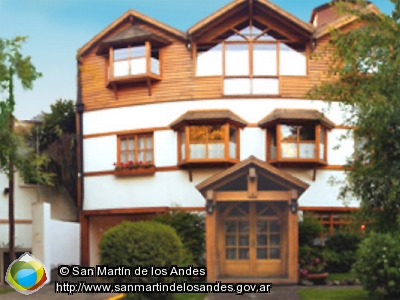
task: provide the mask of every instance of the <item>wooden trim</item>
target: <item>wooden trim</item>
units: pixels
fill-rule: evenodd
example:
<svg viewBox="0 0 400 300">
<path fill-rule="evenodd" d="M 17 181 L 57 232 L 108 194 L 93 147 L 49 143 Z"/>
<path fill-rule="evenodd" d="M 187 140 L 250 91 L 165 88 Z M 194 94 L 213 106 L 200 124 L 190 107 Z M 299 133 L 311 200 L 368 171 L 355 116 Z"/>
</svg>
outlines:
<svg viewBox="0 0 400 300">
<path fill-rule="evenodd" d="M 84 55 L 95 43 L 99 41 L 108 33 L 114 29 L 119 26 L 130 16 L 140 19 L 152 25 L 169 33 L 170 34 L 179 38 L 182 40 L 186 40 L 186 34 L 183 32 L 167 25 L 154 19 L 149 17 L 134 10 L 131 9 L 125 13 L 113 22 L 78 50 L 78 56 L 80 57 Z"/>
<path fill-rule="evenodd" d="M 146 74 L 149 75 L 150 75 L 151 72 L 150 71 L 151 67 L 150 69 L 151 50 L 151 46 L 149 41 L 146 41 L 145 44 L 145 48 L 146 64 Z"/>
<path fill-rule="evenodd" d="M 316 142 L 315 151 L 315 156 L 314 154 L 315 159 L 320 160 L 320 148 L 319 150 L 320 144 L 320 135 L 321 125 L 319 124 L 318 123 L 315 127 L 315 144 Z M 325 148 L 325 144 L 324 142 L 324 146 Z"/>
<path fill-rule="evenodd" d="M 191 43 L 192 51 L 192 59 L 193 77 L 196 77 L 197 71 L 197 43 Z"/>
<path fill-rule="evenodd" d="M 281 159 L 281 124 L 277 124 L 276 127 L 276 142 L 277 140 L 276 147 L 276 159 L 279 160 Z"/>
<path fill-rule="evenodd" d="M 221 202 L 228 201 L 230 202 L 235 201 L 254 201 L 254 198 L 249 198 L 248 191 L 242 192 L 232 191 L 234 192 L 215 192 L 215 198 L 217 202 Z M 258 191 L 256 200 L 261 201 L 290 201 L 291 197 L 291 192 L 283 191 Z"/>
<path fill-rule="evenodd" d="M 326 162 L 328 162 L 328 136 L 327 132 L 328 132 L 327 128 L 324 128 L 324 155 L 323 160 Z"/>
<path fill-rule="evenodd" d="M 236 144 L 237 142 L 236 147 L 236 158 L 239 162 L 240 160 L 240 150 L 241 146 L 240 141 L 240 132 L 241 128 L 236 127 L 236 136 L 237 134 L 236 139 L 237 137 Z"/>
<path fill-rule="evenodd" d="M 357 129 L 357 126 L 345 125 L 337 125 L 333 128 L 336 129 L 342 129 L 353 130 Z"/>
<path fill-rule="evenodd" d="M 89 210 L 83 210 L 82 212 L 82 216 L 85 217 L 91 216 L 110 215 L 117 215 L 138 214 L 145 214 L 162 212 L 166 212 L 170 211 L 171 207 L 144 207 L 142 208 L 133 208 L 111 209 Z"/>
<path fill-rule="evenodd" d="M 170 207 L 170 210 L 173 211 L 184 211 L 191 212 L 200 211 L 204 211 L 206 210 L 205 207 L 201 206 L 202 207 Z"/>
<path fill-rule="evenodd" d="M 189 136 L 190 132 L 189 130 L 189 126 L 185 126 L 185 161 L 189 161 L 191 159 L 190 156 L 190 141 Z"/>
<path fill-rule="evenodd" d="M 107 170 L 103 171 L 99 171 L 85 172 L 84 175 L 86 177 L 94 177 L 99 176 L 112 175 L 114 174 L 114 170 Z M 341 165 L 329 165 L 325 166 L 320 166 L 316 167 L 317 169 L 322 170 L 327 170 L 344 171 L 348 170 L 345 166 Z M 180 171 L 183 169 L 178 166 L 165 166 L 163 167 L 156 167 L 156 172 L 176 171 Z M 239 152 L 239 156 L 240 158 L 240 154 Z"/>
<path fill-rule="evenodd" d="M 298 210 L 301 211 L 307 211 L 326 212 L 352 212 L 357 211 L 361 208 L 351 207 L 318 207 L 312 206 L 308 207 L 304 206 L 299 206 Z"/>
<path fill-rule="evenodd" d="M 109 57 L 110 65 L 110 69 L 109 78 L 107 75 L 108 79 L 108 82 L 113 80 L 114 78 L 114 51 L 113 47 L 110 47 L 109 50 Z"/>
<path fill-rule="evenodd" d="M 101 133 L 89 134 L 83 136 L 84 139 L 95 138 L 107 136 L 118 135 L 116 136 L 125 135 L 131 135 L 138 134 L 151 133 L 157 131 L 171 130 L 171 128 L 169 127 L 153 127 L 149 128 L 142 128 L 133 130 L 119 131 Z"/>
<path fill-rule="evenodd" d="M 225 159 L 229 159 L 230 157 L 229 152 L 230 148 L 229 139 L 229 131 L 230 127 L 229 123 L 227 123 L 223 125 L 224 135 L 224 155 Z"/>
<path fill-rule="evenodd" d="M 20 220 L 15 220 L 14 223 L 17 224 L 32 224 L 32 220 L 26 219 L 18 219 Z M 7 219 L 0 219 L 0 224 L 9 224 L 9 220 Z"/>
</svg>

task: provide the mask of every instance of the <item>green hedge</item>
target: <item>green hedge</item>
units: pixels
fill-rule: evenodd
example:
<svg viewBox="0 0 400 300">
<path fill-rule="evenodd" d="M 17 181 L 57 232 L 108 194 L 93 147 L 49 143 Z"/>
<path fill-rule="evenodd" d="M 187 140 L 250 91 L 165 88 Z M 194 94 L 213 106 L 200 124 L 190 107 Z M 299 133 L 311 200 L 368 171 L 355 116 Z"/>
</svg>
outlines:
<svg viewBox="0 0 400 300">
<path fill-rule="evenodd" d="M 100 243 L 100 250 L 101 264 L 115 267 L 121 265 L 134 268 L 138 266 L 149 267 L 153 265 L 157 267 L 165 267 L 169 268 L 172 265 L 183 266 L 187 266 L 189 262 L 187 252 L 175 230 L 169 226 L 155 222 L 149 221 L 142 221 L 138 222 L 125 222 L 105 232 Z M 139 283 L 162 282 L 171 282 L 177 279 L 170 277 L 121 277 L 119 278 L 110 278 L 111 282 L 118 283 Z M 173 294 L 155 294 L 147 293 L 145 294 L 128 294 L 129 299 L 168 299 L 172 298 Z"/>
<path fill-rule="evenodd" d="M 369 237 L 365 238 L 361 243 L 357 252 L 357 259 L 353 267 L 358 279 L 359 279 L 365 290 L 371 294 L 381 299 L 400 299 L 400 235 L 388 234 L 372 233 Z"/>
</svg>

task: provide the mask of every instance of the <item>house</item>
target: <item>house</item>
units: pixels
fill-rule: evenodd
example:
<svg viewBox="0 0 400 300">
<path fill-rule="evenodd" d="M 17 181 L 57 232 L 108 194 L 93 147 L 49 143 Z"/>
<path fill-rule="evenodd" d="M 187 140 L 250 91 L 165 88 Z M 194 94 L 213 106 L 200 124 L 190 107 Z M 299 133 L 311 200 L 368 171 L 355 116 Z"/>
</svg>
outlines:
<svg viewBox="0 0 400 300">
<path fill-rule="evenodd" d="M 327 103 L 306 99 L 306 92 L 326 77 L 327 59 L 316 60 L 310 55 L 323 52 L 330 39 L 329 28 L 349 30 L 359 25 L 351 18 L 338 16 L 330 5 L 323 5 L 313 10 L 311 20 L 308 24 L 267 0 L 236 0 L 195 24 L 185 33 L 133 10 L 128 11 L 93 38 L 78 51 L 78 99 L 77 104 L 78 132 L 81 138 L 79 147 L 79 199 L 81 230 L 81 264 L 93 266 L 99 263 L 98 245 L 103 232 L 125 220 L 139 220 L 173 209 L 206 212 L 206 249 L 208 280 L 242 281 L 246 278 L 252 282 L 266 278 L 275 283 L 294 283 L 298 279 L 298 215 L 305 211 L 313 213 L 332 232 L 348 224 L 348 214 L 359 206 L 353 199 L 346 207 L 338 198 L 340 187 L 328 185 L 329 178 L 344 179 L 345 158 L 353 153 L 353 139 L 342 141 L 340 150 L 334 150 L 340 136 L 352 129 L 343 125 L 342 110 L 335 104 L 326 112 Z M 376 13 L 376 7 L 370 4 L 367 8 Z"/>
<path fill-rule="evenodd" d="M 77 207 L 74 201 L 65 190 L 52 187 L 38 185 L 33 182 L 25 182 L 19 174 L 15 172 L 14 177 L 14 209 L 15 231 L 15 254 L 17 259 L 26 252 L 30 252 L 45 265 L 48 272 L 60 264 L 79 264 L 79 237 L 80 227 L 77 221 Z M 9 179 L 5 173 L 0 172 L 0 285 L 4 283 L 7 270 L 11 262 L 9 256 Z M 34 125 L 34 121 L 19 121 L 15 127 L 28 127 Z M 51 275 L 47 274 L 49 280 Z"/>
</svg>

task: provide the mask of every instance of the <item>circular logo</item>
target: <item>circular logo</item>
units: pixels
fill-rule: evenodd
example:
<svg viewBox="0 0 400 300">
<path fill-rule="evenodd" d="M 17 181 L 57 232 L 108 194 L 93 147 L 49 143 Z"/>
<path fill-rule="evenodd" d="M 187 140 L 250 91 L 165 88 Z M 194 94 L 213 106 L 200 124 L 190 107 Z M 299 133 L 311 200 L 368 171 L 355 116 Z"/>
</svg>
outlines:
<svg viewBox="0 0 400 300">
<path fill-rule="evenodd" d="M 28 251 L 19 258 L 12 263 L 9 267 L 7 271 L 5 279 L 7 283 L 17 291 L 23 294 L 28 295 L 33 293 L 39 290 L 45 284 L 47 280 L 46 271 L 44 265 L 32 255 Z"/>
</svg>

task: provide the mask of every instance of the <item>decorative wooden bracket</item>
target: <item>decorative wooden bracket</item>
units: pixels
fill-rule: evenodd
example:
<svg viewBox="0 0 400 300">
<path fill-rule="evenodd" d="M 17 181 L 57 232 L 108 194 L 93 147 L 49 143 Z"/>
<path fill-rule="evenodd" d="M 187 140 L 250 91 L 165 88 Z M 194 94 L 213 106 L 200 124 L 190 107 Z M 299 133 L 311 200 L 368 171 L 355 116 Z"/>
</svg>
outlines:
<svg viewBox="0 0 400 300">
<path fill-rule="evenodd" d="M 254 168 L 249 168 L 248 183 L 248 197 L 251 198 L 257 198 L 258 194 L 257 187 L 257 178 L 256 169 Z"/>
<path fill-rule="evenodd" d="M 313 175 L 312 180 L 315 181 L 316 179 L 317 167 L 315 164 L 313 171 Z"/>
<path fill-rule="evenodd" d="M 151 90 L 151 81 L 149 77 L 148 76 L 146 80 L 148 89 L 148 94 L 150 97 L 152 93 Z"/>
<path fill-rule="evenodd" d="M 193 181 L 192 170 L 190 163 L 188 166 L 188 170 L 189 180 L 191 183 Z"/>
<path fill-rule="evenodd" d="M 116 100 L 118 100 L 118 92 L 116 84 L 114 82 L 112 83 L 111 84 L 113 88 L 114 94 L 115 101 Z"/>
</svg>

